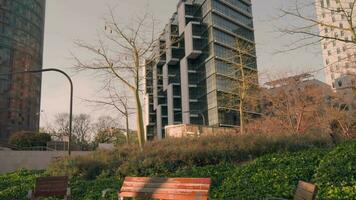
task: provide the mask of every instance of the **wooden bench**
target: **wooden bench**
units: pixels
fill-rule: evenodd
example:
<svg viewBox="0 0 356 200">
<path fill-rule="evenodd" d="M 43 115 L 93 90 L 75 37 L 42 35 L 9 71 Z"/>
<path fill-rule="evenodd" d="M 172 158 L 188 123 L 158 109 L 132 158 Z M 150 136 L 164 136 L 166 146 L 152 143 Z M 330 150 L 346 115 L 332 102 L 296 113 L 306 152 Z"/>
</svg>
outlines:
<svg viewBox="0 0 356 200">
<path fill-rule="evenodd" d="M 294 200 L 314 200 L 316 199 L 317 189 L 316 185 L 309 183 L 301 181 L 299 181 L 298 186 L 295 193 L 294 198 Z M 280 198 L 276 198 L 272 197 L 270 198 L 266 198 L 269 200 L 284 200 L 286 199 Z"/>
<path fill-rule="evenodd" d="M 64 197 L 65 200 L 70 200 L 71 198 L 71 192 L 69 187 L 68 189 L 68 177 L 64 176 L 60 176 L 62 177 L 43 177 L 37 178 L 35 183 L 35 187 L 33 191 L 31 189 L 28 193 L 28 198 L 32 200 L 35 200 L 40 198 L 41 197 L 52 197 L 57 196 Z"/>
<path fill-rule="evenodd" d="M 209 190 L 211 182 L 211 178 L 160 178 L 138 177 L 126 177 L 122 187 L 118 194 L 119 199 L 122 200 L 126 197 L 135 198 L 149 198 L 165 200 L 207 200 L 209 195 Z"/>
</svg>

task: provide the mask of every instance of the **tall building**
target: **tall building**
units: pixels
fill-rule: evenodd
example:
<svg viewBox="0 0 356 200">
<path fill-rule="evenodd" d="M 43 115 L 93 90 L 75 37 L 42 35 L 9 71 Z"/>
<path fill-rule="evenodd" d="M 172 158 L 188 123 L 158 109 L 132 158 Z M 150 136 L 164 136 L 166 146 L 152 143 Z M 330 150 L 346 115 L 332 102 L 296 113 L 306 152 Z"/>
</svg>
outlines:
<svg viewBox="0 0 356 200">
<path fill-rule="evenodd" d="M 43 44 L 45 16 L 45 0 L 0 0 L 0 74 L 5 74 L 15 72 L 42 68 Z M 41 74 L 14 74 L 10 75 L 0 75 L 0 140 L 4 140 L 8 139 L 11 133 L 23 130 L 34 131 L 38 131 L 39 127 L 40 98 L 41 94 Z"/>
<path fill-rule="evenodd" d="M 356 41 L 356 38 L 353 38 L 351 31 L 342 30 L 350 28 L 350 23 L 348 18 L 342 10 L 346 11 L 347 13 L 351 13 L 351 10 L 356 11 L 356 5 L 354 5 L 354 0 L 343 0 L 339 1 L 331 0 L 316 0 L 316 6 L 318 21 L 321 21 L 324 25 L 319 26 L 320 35 L 327 36 L 325 37 L 339 38 L 343 41 L 332 39 L 325 39 L 321 41 L 323 55 L 325 68 L 326 83 L 332 86 L 335 81 L 342 76 L 352 74 L 356 75 L 356 44 L 350 41 Z M 356 24 L 356 15 L 353 13 L 352 18 L 353 24 Z M 342 6 L 341 10 L 340 2 Z M 349 40 L 350 42 L 344 42 Z"/>
<path fill-rule="evenodd" d="M 224 93 L 229 92 L 228 83 L 239 78 L 236 73 L 232 75 L 233 68 L 229 56 L 235 49 L 235 40 L 240 40 L 254 46 L 254 35 L 251 0 L 180 0 L 177 7 L 177 12 L 173 14 L 160 37 L 154 54 L 151 60 L 147 60 L 146 71 L 146 139 L 165 138 L 164 127 L 168 125 L 181 124 L 193 124 L 220 127 L 239 126 L 239 116 L 238 111 L 225 107 L 220 97 Z M 257 74 L 256 55 L 250 55 L 254 62 L 245 69 Z"/>
</svg>

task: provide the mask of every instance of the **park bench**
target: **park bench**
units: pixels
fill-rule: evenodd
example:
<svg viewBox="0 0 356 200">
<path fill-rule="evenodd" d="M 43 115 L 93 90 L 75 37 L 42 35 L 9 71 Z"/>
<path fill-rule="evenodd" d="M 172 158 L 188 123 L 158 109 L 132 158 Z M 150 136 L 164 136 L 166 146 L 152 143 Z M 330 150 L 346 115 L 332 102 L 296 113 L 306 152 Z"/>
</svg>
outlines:
<svg viewBox="0 0 356 200">
<path fill-rule="evenodd" d="M 28 193 L 28 198 L 32 200 L 36 200 L 40 198 L 41 197 L 53 197 L 57 196 L 60 197 L 64 197 L 65 200 L 69 200 L 71 199 L 70 188 L 68 188 L 68 177 L 64 176 L 60 176 L 62 177 L 41 177 L 37 178 L 35 183 L 35 187 L 33 191 L 31 189 Z"/>
<path fill-rule="evenodd" d="M 165 200 L 207 200 L 209 195 L 209 190 L 211 182 L 210 178 L 160 178 L 138 177 L 126 177 L 120 190 L 118 194 L 119 199 L 122 200 L 126 197 L 127 198 L 149 198 Z"/>
<path fill-rule="evenodd" d="M 294 200 L 314 200 L 316 199 L 317 189 L 316 185 L 309 183 L 301 181 L 299 181 L 294 197 Z M 272 198 L 267 198 L 267 200 L 284 200 L 286 199 L 280 198 L 270 197 Z"/>
</svg>

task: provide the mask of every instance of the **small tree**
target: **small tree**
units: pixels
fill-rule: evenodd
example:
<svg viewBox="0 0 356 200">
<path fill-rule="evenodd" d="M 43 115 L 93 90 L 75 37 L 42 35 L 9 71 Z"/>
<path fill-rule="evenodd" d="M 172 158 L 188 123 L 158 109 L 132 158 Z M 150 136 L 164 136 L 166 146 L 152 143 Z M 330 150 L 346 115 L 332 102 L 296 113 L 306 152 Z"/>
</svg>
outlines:
<svg viewBox="0 0 356 200">
<path fill-rule="evenodd" d="M 73 141 L 81 145 L 86 144 L 89 142 L 92 128 L 92 124 L 90 115 L 84 114 L 80 114 L 78 115 L 74 115 L 73 118 L 73 126 L 72 133 Z M 67 113 L 60 113 L 56 115 L 55 114 L 55 119 L 53 124 L 49 129 L 53 137 L 59 140 L 63 140 L 64 138 L 69 136 L 69 114 Z"/>
<path fill-rule="evenodd" d="M 240 124 L 240 133 L 243 134 L 245 133 L 245 124 L 249 115 L 248 113 L 252 112 L 256 113 L 258 105 L 258 75 L 255 69 L 256 63 L 255 53 L 255 49 L 254 44 L 244 41 L 240 39 L 236 39 L 235 44 L 235 49 L 230 53 L 232 54 L 226 56 L 227 63 L 225 64 L 229 66 L 229 73 L 230 81 L 228 81 L 226 86 L 227 90 L 224 94 L 222 98 L 225 103 L 227 108 L 235 109 L 239 110 Z"/>
<path fill-rule="evenodd" d="M 91 119 L 90 115 L 84 114 L 80 114 L 76 116 L 75 115 L 73 122 L 73 133 L 76 139 L 78 144 L 80 144 L 83 148 L 83 145 L 88 144 L 89 140 L 90 140 L 90 136 L 92 128 Z"/>
<path fill-rule="evenodd" d="M 97 45 L 93 45 L 82 42 L 77 42 L 78 46 L 85 49 L 93 54 L 94 62 L 85 63 L 80 59 L 76 57 L 78 70 L 93 71 L 100 74 L 106 74 L 108 79 L 124 85 L 126 90 L 130 91 L 132 93 L 135 105 L 136 113 L 137 134 L 140 148 L 142 150 L 145 141 L 144 136 L 144 132 L 143 113 L 141 100 L 143 95 L 141 90 L 144 82 L 143 72 L 145 65 L 145 60 L 150 58 L 152 47 L 156 44 L 155 21 L 146 14 L 142 17 L 138 17 L 134 24 L 127 26 L 121 25 L 115 17 L 112 10 L 110 10 L 110 19 L 106 20 L 105 25 L 106 33 L 99 40 Z"/>
<path fill-rule="evenodd" d="M 270 133 L 277 132 L 304 133 L 315 129 L 328 131 L 331 123 L 336 120 L 341 126 L 346 127 L 348 122 L 344 121 L 348 113 L 338 107 L 339 98 L 336 93 L 333 92 L 330 87 L 312 78 L 312 75 L 308 74 L 303 74 L 299 75 L 272 81 L 265 84 L 267 87 L 260 91 L 263 97 L 262 103 L 263 105 L 263 118 L 256 124 L 264 131 Z"/>
<path fill-rule="evenodd" d="M 129 99 L 128 95 L 124 92 L 122 92 L 122 95 L 119 95 L 118 90 L 110 86 L 107 86 L 106 90 L 108 95 L 107 97 L 103 97 L 98 100 L 85 100 L 88 102 L 94 104 L 94 106 L 100 109 L 108 109 L 116 111 L 122 116 L 125 118 L 125 124 L 126 132 L 125 134 L 126 138 L 126 142 L 129 143 L 129 137 L 130 127 L 129 123 L 130 117 L 133 113 L 132 111 L 131 113 L 132 108 L 129 107 Z M 106 118 L 106 120 L 111 120 L 108 118 Z M 104 122 L 102 120 L 102 126 Z M 104 120 L 104 118 L 101 119 Z M 106 127 L 109 128 L 111 127 Z"/>
</svg>

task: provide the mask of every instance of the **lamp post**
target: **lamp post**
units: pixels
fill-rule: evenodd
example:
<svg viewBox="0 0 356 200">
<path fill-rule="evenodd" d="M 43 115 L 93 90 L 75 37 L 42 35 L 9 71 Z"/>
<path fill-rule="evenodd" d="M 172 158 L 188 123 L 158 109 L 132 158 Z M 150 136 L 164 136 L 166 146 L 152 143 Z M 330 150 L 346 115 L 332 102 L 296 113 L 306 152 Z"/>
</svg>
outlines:
<svg viewBox="0 0 356 200">
<path fill-rule="evenodd" d="M 21 71 L 8 73 L 0 74 L 0 76 L 3 75 L 22 74 L 30 73 L 30 74 L 34 73 L 38 73 L 49 72 L 51 71 L 60 73 L 65 76 L 68 80 L 70 84 L 70 102 L 69 121 L 69 129 L 68 148 L 68 154 L 70 157 L 71 153 L 71 148 L 72 132 L 72 128 L 73 110 L 73 83 L 69 75 L 63 71 L 59 69 L 53 68 L 47 68 L 49 69 L 31 70 Z"/>
</svg>

